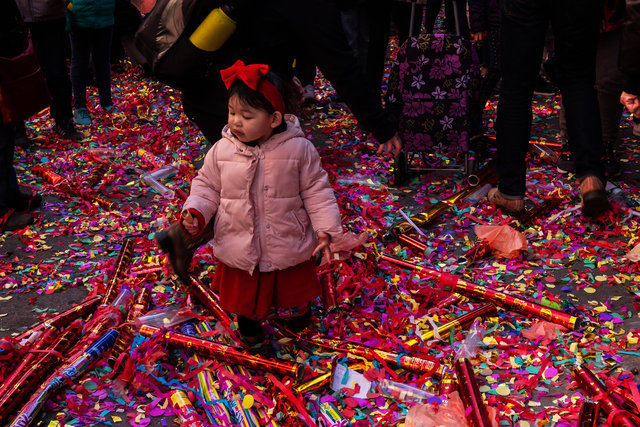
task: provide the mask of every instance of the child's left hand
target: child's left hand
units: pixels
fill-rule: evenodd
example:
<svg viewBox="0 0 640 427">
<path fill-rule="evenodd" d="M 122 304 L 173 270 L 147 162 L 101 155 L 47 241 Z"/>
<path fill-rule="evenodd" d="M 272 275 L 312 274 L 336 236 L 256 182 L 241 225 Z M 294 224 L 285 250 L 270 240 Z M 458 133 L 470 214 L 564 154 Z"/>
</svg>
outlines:
<svg viewBox="0 0 640 427">
<path fill-rule="evenodd" d="M 323 255 L 326 259 L 326 262 L 330 262 L 331 260 L 332 253 L 330 249 L 330 237 L 327 233 L 319 231 L 317 234 L 317 236 L 319 243 L 317 247 L 314 250 L 313 254 L 314 256 L 322 250 Z"/>
</svg>

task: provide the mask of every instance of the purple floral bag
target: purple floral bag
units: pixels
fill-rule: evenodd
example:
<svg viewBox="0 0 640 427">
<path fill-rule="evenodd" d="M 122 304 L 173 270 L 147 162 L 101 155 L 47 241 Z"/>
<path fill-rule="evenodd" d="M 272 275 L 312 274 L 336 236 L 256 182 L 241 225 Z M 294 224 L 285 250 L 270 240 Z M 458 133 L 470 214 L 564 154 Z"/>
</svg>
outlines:
<svg viewBox="0 0 640 427">
<path fill-rule="evenodd" d="M 386 98 L 386 105 L 397 121 L 400 136 L 406 152 L 423 152 L 444 154 L 451 157 L 455 157 L 468 150 L 469 129 L 469 112 L 473 102 L 477 100 L 480 75 L 478 57 L 470 41 L 455 35 L 422 33 L 416 37 L 411 37 L 400 47 L 391 67 Z"/>
</svg>

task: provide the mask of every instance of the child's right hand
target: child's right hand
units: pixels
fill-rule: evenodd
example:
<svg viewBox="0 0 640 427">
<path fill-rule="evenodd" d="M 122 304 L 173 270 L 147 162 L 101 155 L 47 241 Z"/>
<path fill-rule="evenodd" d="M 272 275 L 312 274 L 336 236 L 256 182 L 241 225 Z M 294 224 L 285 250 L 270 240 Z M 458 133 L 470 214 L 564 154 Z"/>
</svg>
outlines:
<svg viewBox="0 0 640 427">
<path fill-rule="evenodd" d="M 200 230 L 200 226 L 197 218 L 192 215 L 187 209 L 182 212 L 182 223 L 185 229 L 192 235 L 198 234 Z"/>
</svg>

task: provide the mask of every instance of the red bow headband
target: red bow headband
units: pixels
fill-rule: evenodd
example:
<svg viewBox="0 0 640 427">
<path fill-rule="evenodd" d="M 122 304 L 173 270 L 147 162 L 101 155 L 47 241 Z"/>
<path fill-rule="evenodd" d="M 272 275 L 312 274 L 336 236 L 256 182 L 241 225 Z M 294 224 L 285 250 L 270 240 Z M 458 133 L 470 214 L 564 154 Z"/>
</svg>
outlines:
<svg viewBox="0 0 640 427">
<path fill-rule="evenodd" d="M 220 71 L 222 79 L 228 90 L 234 82 L 239 79 L 252 89 L 261 93 L 272 105 L 276 110 L 284 114 L 285 106 L 282 96 L 276 87 L 270 82 L 263 78 L 269 71 L 268 65 L 264 64 L 253 64 L 245 65 L 243 61 L 239 60 L 230 67 Z"/>
</svg>

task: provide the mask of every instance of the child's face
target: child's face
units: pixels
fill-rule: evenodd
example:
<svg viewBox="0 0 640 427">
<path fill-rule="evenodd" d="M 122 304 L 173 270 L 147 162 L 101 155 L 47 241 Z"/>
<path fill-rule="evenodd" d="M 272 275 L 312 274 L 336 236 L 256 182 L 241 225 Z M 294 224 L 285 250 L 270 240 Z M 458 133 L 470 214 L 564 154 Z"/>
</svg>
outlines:
<svg viewBox="0 0 640 427">
<path fill-rule="evenodd" d="M 228 123 L 231 131 L 241 142 L 246 143 L 251 142 L 259 144 L 265 141 L 272 135 L 273 131 L 280 123 L 282 119 L 281 113 L 276 111 L 272 115 L 261 109 L 254 108 L 242 102 L 234 95 L 229 99 L 228 110 Z"/>
</svg>

